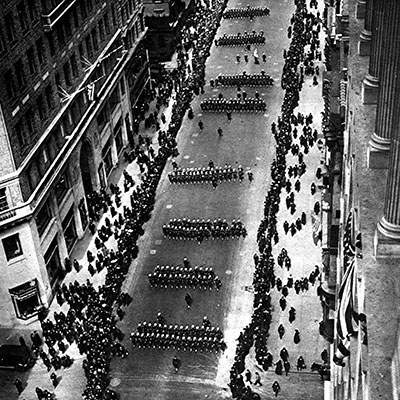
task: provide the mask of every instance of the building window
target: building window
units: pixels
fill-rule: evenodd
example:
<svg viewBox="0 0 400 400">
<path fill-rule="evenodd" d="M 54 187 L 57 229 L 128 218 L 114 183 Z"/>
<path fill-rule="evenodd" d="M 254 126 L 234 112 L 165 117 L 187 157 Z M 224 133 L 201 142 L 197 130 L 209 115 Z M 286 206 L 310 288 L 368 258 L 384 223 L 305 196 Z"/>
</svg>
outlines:
<svg viewBox="0 0 400 400">
<path fill-rule="evenodd" d="M 8 202 L 7 199 L 6 188 L 0 188 L 0 212 L 3 211 L 8 210 L 9 208 Z"/>
<path fill-rule="evenodd" d="M 53 94 L 53 90 L 51 86 L 51 84 L 49 84 L 45 89 L 46 104 L 48 109 L 51 110 L 54 106 Z"/>
<path fill-rule="evenodd" d="M 98 50 L 99 47 L 98 44 L 97 29 L 95 28 L 91 31 L 91 35 L 93 44 L 93 48 L 96 50 Z"/>
<path fill-rule="evenodd" d="M 77 77 L 79 74 L 78 66 L 76 57 L 75 53 L 73 53 L 70 58 L 70 62 L 71 66 L 72 74 L 74 77 Z"/>
<path fill-rule="evenodd" d="M 116 13 L 114 4 L 111 5 L 112 22 L 112 23 L 114 27 L 117 25 Z"/>
<path fill-rule="evenodd" d="M 6 46 L 4 40 L 2 27 L 0 24 L 0 53 L 1 53 L 6 50 Z"/>
<path fill-rule="evenodd" d="M 51 57 L 55 55 L 55 47 L 53 33 L 52 31 L 46 33 L 46 36 L 48 43 Z"/>
<path fill-rule="evenodd" d="M 51 287 L 54 287 L 60 278 L 62 274 L 63 270 L 60 258 L 58 246 L 58 238 L 57 234 L 52 241 L 44 255 L 44 259 Z"/>
<path fill-rule="evenodd" d="M 7 38 L 10 43 L 14 41 L 15 39 L 15 30 L 13 18 L 13 14 L 14 13 L 10 12 L 4 17 L 5 26 L 6 30 Z"/>
<path fill-rule="evenodd" d="M 36 66 L 34 48 L 32 47 L 28 49 L 27 54 L 28 63 L 30 74 L 33 75 L 37 72 L 37 68 Z"/>
<path fill-rule="evenodd" d="M 97 123 L 99 131 L 101 131 L 106 123 L 107 121 L 107 109 L 105 105 L 99 113 L 97 117 Z"/>
<path fill-rule="evenodd" d="M 35 218 L 36 223 L 39 235 L 40 237 L 43 234 L 50 222 L 52 218 L 52 214 L 49 202 L 47 201 L 42 207 L 38 213 L 37 214 Z"/>
<path fill-rule="evenodd" d="M 86 0 L 80 0 L 80 7 L 82 18 L 85 19 L 87 18 L 87 11 L 86 4 Z"/>
<path fill-rule="evenodd" d="M 77 240 L 77 237 L 76 228 L 73 210 L 73 205 L 62 222 L 62 226 L 68 252 L 70 252 L 72 249 Z"/>
<path fill-rule="evenodd" d="M 79 28 L 79 20 L 77 10 L 75 5 L 72 10 L 72 15 L 74 23 L 74 27 L 77 28 Z"/>
<path fill-rule="evenodd" d="M 34 279 L 14 288 L 9 289 L 17 317 L 25 320 L 30 318 L 37 314 L 43 306 L 39 295 L 39 291 L 37 279 Z"/>
<path fill-rule="evenodd" d="M 111 94 L 109 99 L 110 109 L 112 113 L 116 107 L 119 103 L 120 102 L 120 98 L 119 89 L 117 85 Z"/>
<path fill-rule="evenodd" d="M 27 137 L 26 132 L 24 128 L 22 120 L 18 121 L 15 126 L 16 134 L 20 147 L 22 147 L 26 145 L 27 143 Z"/>
<path fill-rule="evenodd" d="M 109 17 L 108 13 L 106 13 L 103 18 L 104 22 L 105 31 L 107 35 L 110 34 L 110 28 Z"/>
<path fill-rule="evenodd" d="M 107 176 L 109 175 L 112 170 L 113 166 L 112 160 L 111 149 L 111 139 L 109 139 L 102 150 L 102 157 L 104 162 L 104 166 Z"/>
<path fill-rule="evenodd" d="M 17 83 L 19 89 L 23 88 L 26 84 L 25 74 L 24 72 L 24 68 L 23 64 L 22 59 L 19 59 L 15 64 L 14 66 Z"/>
<path fill-rule="evenodd" d="M 28 5 L 29 17 L 32 24 L 36 21 L 37 16 L 35 7 L 35 5 L 36 7 L 35 0 L 28 0 Z"/>
<path fill-rule="evenodd" d="M 68 40 L 72 35 L 71 23 L 70 18 L 70 14 L 67 14 L 64 19 L 64 24 L 63 22 L 66 37 L 67 37 Z"/>
<path fill-rule="evenodd" d="M 24 1 L 21 1 L 17 6 L 17 11 L 20 24 L 22 32 L 26 32 L 28 29 L 29 28 L 28 23 L 27 15 L 26 13 Z"/>
<path fill-rule="evenodd" d="M 61 46 L 64 46 L 65 44 L 65 38 L 64 29 L 62 24 L 58 24 L 56 28 L 57 35 L 58 41 Z"/>
<path fill-rule="evenodd" d="M 34 118 L 34 114 L 31 108 L 29 108 L 25 115 L 26 124 L 27 128 L 27 131 L 30 137 L 33 137 L 35 132 Z"/>
<path fill-rule="evenodd" d="M 19 237 L 19 234 L 14 234 L 2 240 L 3 246 L 5 253 L 7 261 L 9 261 L 18 257 L 22 255 L 23 254 L 21 245 Z"/>
<path fill-rule="evenodd" d="M 67 178 L 65 172 L 60 178 L 54 188 L 55 195 L 57 202 L 58 205 L 60 205 L 62 201 L 65 197 L 68 192 L 69 188 L 69 186 Z"/>
<path fill-rule="evenodd" d="M 99 33 L 100 41 L 103 41 L 105 39 L 104 22 L 103 20 L 100 20 L 98 24 Z"/>
<path fill-rule="evenodd" d="M 93 52 L 92 43 L 91 38 L 89 34 L 85 39 L 86 49 L 87 54 L 89 59 L 92 58 L 93 54 Z"/>
<path fill-rule="evenodd" d="M 122 97 L 123 96 L 125 95 L 125 86 L 124 77 L 122 77 L 120 81 L 120 85 Z"/>
<path fill-rule="evenodd" d="M 40 94 L 37 99 L 36 102 L 38 112 L 40 120 L 43 121 L 46 117 L 46 109 L 44 103 L 44 99 L 42 94 Z"/>
<path fill-rule="evenodd" d="M 117 152 L 118 154 L 122 151 L 123 147 L 122 129 L 121 124 L 121 119 L 120 119 L 114 128 L 114 136 Z"/>
<path fill-rule="evenodd" d="M 44 55 L 44 49 L 43 42 L 42 38 L 39 38 L 36 42 L 36 47 L 39 64 L 43 64 L 45 60 Z"/>
<path fill-rule="evenodd" d="M 11 69 L 4 74 L 4 78 L 7 95 L 9 99 L 13 99 L 15 95 L 16 88 L 15 86 L 13 73 Z"/>
<path fill-rule="evenodd" d="M 70 66 L 68 60 L 63 66 L 63 70 L 65 81 L 67 86 L 71 86 L 72 84 L 71 71 Z"/>
</svg>

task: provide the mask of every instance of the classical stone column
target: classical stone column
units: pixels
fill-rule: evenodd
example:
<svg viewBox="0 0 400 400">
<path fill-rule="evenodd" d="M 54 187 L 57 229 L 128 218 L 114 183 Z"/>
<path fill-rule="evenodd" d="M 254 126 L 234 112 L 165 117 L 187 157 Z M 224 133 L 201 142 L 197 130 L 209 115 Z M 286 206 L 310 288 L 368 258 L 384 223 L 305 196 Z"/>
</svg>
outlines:
<svg viewBox="0 0 400 400">
<path fill-rule="evenodd" d="M 366 0 L 357 0 L 356 6 L 356 10 L 355 15 L 356 19 L 361 19 L 365 18 L 366 6 Z"/>
<path fill-rule="evenodd" d="M 369 63 L 369 70 L 363 82 L 362 91 L 362 100 L 364 104 L 376 104 L 378 95 L 380 66 L 382 50 L 383 38 L 383 28 L 385 23 L 384 16 L 384 6 L 385 0 L 374 0 L 373 5 L 372 30 L 371 53 Z"/>
<path fill-rule="evenodd" d="M 397 129 L 396 137 L 392 139 L 386 188 L 384 208 L 384 214 L 378 224 L 375 239 L 375 248 L 376 256 L 396 256 L 400 257 L 400 130 Z"/>
<path fill-rule="evenodd" d="M 360 35 L 359 46 L 359 56 L 369 56 L 371 49 L 371 42 L 372 34 L 371 30 L 372 28 L 372 24 L 373 6 L 374 0 L 367 0 L 366 3 L 364 27 Z"/>
<path fill-rule="evenodd" d="M 375 131 L 372 135 L 368 148 L 368 163 L 370 168 L 387 168 L 388 164 L 391 139 L 395 134 L 397 127 L 398 102 L 397 98 L 399 95 L 398 89 L 400 86 L 397 82 L 400 78 L 398 76 L 400 61 L 400 2 L 397 0 L 386 0 L 384 5 L 385 23 L 382 34 L 384 38 L 382 45 L 382 51 L 381 55 L 383 62 L 380 69 L 380 86 L 379 90 L 375 123 Z"/>
</svg>

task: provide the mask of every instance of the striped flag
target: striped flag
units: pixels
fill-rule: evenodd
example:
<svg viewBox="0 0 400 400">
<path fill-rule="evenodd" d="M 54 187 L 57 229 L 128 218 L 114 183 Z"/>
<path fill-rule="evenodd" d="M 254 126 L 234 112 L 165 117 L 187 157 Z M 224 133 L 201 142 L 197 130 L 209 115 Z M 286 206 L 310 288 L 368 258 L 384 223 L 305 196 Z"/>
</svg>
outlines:
<svg viewBox="0 0 400 400">
<path fill-rule="evenodd" d="M 339 291 L 338 298 L 337 318 L 336 323 L 338 336 L 341 340 L 345 340 L 354 335 L 358 332 L 358 314 L 356 304 L 357 306 L 357 280 L 355 268 L 355 262 L 353 257 L 353 259 L 343 278 L 341 286 Z"/>
<path fill-rule="evenodd" d="M 343 260 L 344 270 L 346 271 L 350 264 L 352 259 L 355 255 L 355 247 L 353 243 L 354 231 L 354 211 L 355 210 L 351 209 L 348 215 L 343 236 Z"/>
<path fill-rule="evenodd" d="M 345 364 L 342 360 L 350 355 L 350 339 L 347 339 L 343 341 L 339 340 L 337 344 L 337 348 L 333 358 L 333 362 L 337 365 L 342 367 L 346 365 Z"/>
</svg>

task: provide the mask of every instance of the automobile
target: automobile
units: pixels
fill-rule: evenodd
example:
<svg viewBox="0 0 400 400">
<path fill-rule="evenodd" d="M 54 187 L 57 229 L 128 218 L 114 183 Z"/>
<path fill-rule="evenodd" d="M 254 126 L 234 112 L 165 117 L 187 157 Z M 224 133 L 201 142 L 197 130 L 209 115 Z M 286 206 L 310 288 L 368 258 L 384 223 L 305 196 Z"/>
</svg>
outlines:
<svg viewBox="0 0 400 400">
<path fill-rule="evenodd" d="M 20 372 L 25 371 L 30 368 L 35 364 L 35 359 L 30 352 L 28 348 L 20 345 L 7 344 L 0 346 L 0 368 L 10 368 Z"/>
</svg>

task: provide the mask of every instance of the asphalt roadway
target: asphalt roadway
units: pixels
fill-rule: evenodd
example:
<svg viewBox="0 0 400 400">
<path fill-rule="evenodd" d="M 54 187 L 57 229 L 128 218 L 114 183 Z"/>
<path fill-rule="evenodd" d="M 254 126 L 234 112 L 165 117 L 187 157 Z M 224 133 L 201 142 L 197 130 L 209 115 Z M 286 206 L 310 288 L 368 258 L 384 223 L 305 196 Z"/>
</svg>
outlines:
<svg viewBox="0 0 400 400">
<path fill-rule="evenodd" d="M 270 16 L 236 20 L 223 19 L 216 36 L 253 30 L 265 32 L 266 44 L 257 47 L 261 64 L 255 65 L 252 54 L 252 47 L 247 65 L 242 58 L 246 49 L 239 47 L 212 47 L 206 70 L 207 82 L 221 73 L 258 73 L 263 69 L 274 78 L 275 86 L 267 88 L 243 88 L 251 98 L 257 89 L 267 105 L 266 113 L 233 113 L 231 123 L 223 113 L 201 113 L 200 102 L 204 97 L 217 96 L 220 91 L 227 97 L 236 97 L 236 88 L 224 88 L 214 89 L 207 83 L 204 95 L 197 96 L 192 103 L 195 116 L 192 120 L 185 118 L 177 139 L 180 155 L 175 159 L 181 167 L 203 167 L 212 159 L 215 165 L 240 165 L 253 171 L 254 180 L 251 184 L 247 178 L 242 182 L 223 182 L 214 190 L 211 185 L 170 185 L 166 175 L 173 167 L 168 165 L 160 182 L 152 218 L 145 226 L 145 234 L 139 241 L 139 255 L 132 265 L 124 287 L 134 298 L 119 326 L 125 334 L 124 344 L 129 352 L 128 358 L 115 358 L 111 365 L 111 387 L 119 392 L 121 400 L 130 399 L 170 400 L 175 399 L 231 398 L 228 383 L 238 336 L 251 318 L 253 297 L 251 286 L 254 266 L 253 255 L 257 249 L 256 232 L 263 213 L 263 204 L 270 182 L 270 166 L 274 156 L 275 142 L 270 130 L 270 124 L 278 119 L 283 98 L 280 80 L 283 63 L 283 49 L 289 45 L 286 31 L 295 6 L 292 0 L 265 1 L 253 0 L 251 6 L 268 6 L 271 10 Z M 292 325 L 288 321 L 288 311 L 282 312 L 278 304 L 280 294 L 275 289 L 271 292 L 274 306 L 269 341 L 269 349 L 277 361 L 281 347 L 287 347 L 292 368 L 288 376 L 277 376 L 273 371 L 265 372 L 257 368 L 252 351 L 246 361 L 246 365 L 253 373 L 259 370 L 263 386 L 255 389 L 263 399 L 273 398 L 272 383 L 277 378 L 282 390 L 279 397 L 296 400 L 306 399 L 319 400 L 323 398 L 323 385 L 317 373 L 310 370 L 311 362 L 320 362 L 320 353 L 327 345 L 318 333 L 318 323 L 321 319 L 321 310 L 315 286 L 297 296 L 292 289 L 287 300 L 297 311 L 297 319 Z M 282 247 L 286 248 L 292 260 L 291 273 L 295 279 L 308 275 L 321 261 L 321 248 L 313 243 L 310 213 L 318 195 L 311 196 L 309 186 L 315 181 L 315 170 L 320 163 L 321 154 L 315 145 L 306 157 L 307 173 L 301 177 L 301 191 L 296 195 L 297 213 L 292 217 L 282 204 L 278 216 L 280 242 L 274 248 L 274 255 L 278 255 Z M 206 315 L 213 326 L 221 327 L 228 347 L 224 353 L 197 353 L 169 350 L 132 348 L 128 335 L 143 321 L 155 322 L 158 311 L 162 313 L 168 324 L 199 325 Z M 158 289 L 149 287 L 147 276 L 157 265 L 180 265 L 186 256 L 193 265 L 211 266 L 221 279 L 223 285 L 220 291 L 188 290 L 194 301 L 191 310 L 187 308 L 184 298 L 187 289 Z M 162 233 L 162 227 L 170 218 L 222 218 L 228 221 L 240 218 L 249 233 L 245 239 L 205 241 L 199 246 L 196 241 L 181 241 L 166 239 Z M 82 358 L 73 345 L 68 351 L 76 361 L 72 368 L 58 373 L 62 379 L 55 392 L 58 400 L 75 400 L 80 398 L 85 386 L 85 380 L 81 366 Z M 300 112 L 315 114 L 313 127 L 320 130 L 322 105 L 321 85 L 314 87 L 307 77 L 301 93 Z M 32 370 L 19 376 L 26 387 L 19 399 L 35 400 L 34 388 L 38 386 L 52 390 L 49 374 L 39 360 Z M 293 237 L 284 235 L 282 225 L 284 220 L 293 221 L 303 210 L 307 215 L 307 225 Z M 0 376 L 1 387 L 0 400 L 17 398 L 13 385 L 14 373 L 1 371 Z M 74 255 L 84 265 L 86 249 L 94 247 L 90 235 L 79 243 Z M 308 368 L 302 372 L 295 371 L 296 360 L 302 354 Z M 174 373 L 172 358 L 175 354 L 183 362 L 178 373 Z M 66 278 L 85 281 L 89 274 L 83 271 L 78 275 L 73 272 Z M 230 0 L 227 7 L 245 7 L 248 2 Z M 300 330 L 301 342 L 296 346 L 293 342 L 294 328 Z M 281 341 L 278 336 L 277 328 L 282 322 L 287 332 Z M 137 165 L 132 164 L 127 167 L 129 172 L 139 178 Z M 277 268 L 276 273 L 285 282 L 289 273 Z M 114 181 L 122 181 L 122 166 L 114 174 Z M 296 162 L 293 156 L 287 156 L 288 165 Z M 204 123 L 204 130 L 200 132 L 198 126 L 199 119 Z M 101 282 L 102 274 L 96 274 L 93 280 Z M 224 130 L 221 138 L 217 133 L 218 126 Z M 241 63 L 236 62 L 236 54 L 241 54 Z M 265 64 L 261 59 L 263 52 L 267 57 Z M 58 308 L 55 301 L 51 310 Z"/>
<path fill-rule="evenodd" d="M 255 180 L 251 183 L 246 179 L 242 182 L 222 182 L 215 191 L 211 185 L 171 185 L 165 175 L 173 168 L 168 166 L 159 187 L 154 215 L 145 228 L 146 234 L 139 245 L 140 253 L 126 286 L 134 299 L 120 327 L 126 334 L 126 345 L 130 352 L 129 358 L 115 360 L 112 364 L 113 381 L 122 399 L 216 399 L 229 398 L 229 370 L 232 364 L 237 336 L 250 319 L 253 295 L 250 291 L 253 269 L 253 255 L 256 250 L 256 232 L 263 213 L 263 202 L 270 183 L 270 165 L 274 155 L 274 139 L 270 131 L 270 125 L 279 116 L 284 92 L 280 86 L 280 76 L 283 65 L 283 50 L 289 43 L 286 32 L 294 6 L 291 1 L 273 2 L 252 1 L 251 6 L 269 5 L 272 16 L 238 20 L 223 20 L 216 36 L 253 30 L 265 32 L 266 42 L 264 46 L 257 46 L 259 55 L 266 54 L 267 62 L 256 65 L 252 57 L 253 45 L 246 65 L 243 59 L 246 49 L 239 47 L 212 47 L 206 70 L 207 83 L 221 73 L 258 73 L 263 69 L 274 78 L 275 84 L 272 88 L 243 88 L 252 97 L 257 89 L 268 106 L 266 113 L 234 114 L 230 123 L 224 113 L 201 113 L 200 102 L 205 97 L 217 96 L 220 91 L 228 98 L 236 96 L 236 88 L 212 88 L 207 84 L 204 95 L 197 96 L 192 103 L 195 117 L 192 121 L 186 117 L 178 136 L 179 155 L 176 160 L 181 167 L 195 167 L 206 166 L 210 159 L 217 165 L 229 164 L 252 169 Z M 200 325 L 203 317 L 207 316 L 212 324 L 222 328 L 228 347 L 224 354 L 202 353 L 153 349 L 131 349 L 129 335 L 141 321 L 155 322 L 158 311 L 162 313 L 168 324 L 189 325 Z M 314 287 L 309 292 L 298 295 L 291 293 L 287 301 L 297 309 L 297 321 L 291 326 L 287 320 L 287 315 L 279 310 L 277 293 L 273 295 L 276 304 L 271 329 L 271 349 L 276 359 L 282 345 L 288 348 L 293 370 L 298 356 L 303 355 L 309 368 L 313 361 L 320 362 L 319 355 L 325 344 L 318 334 L 318 326 L 321 310 Z M 150 288 L 146 276 L 158 265 L 180 265 L 186 256 L 193 265 L 211 265 L 224 284 L 221 291 L 188 290 L 194 301 L 191 309 L 187 309 L 184 297 L 187 290 Z M 228 221 L 239 217 L 249 232 L 245 239 L 222 241 L 205 241 L 199 246 L 196 241 L 180 241 L 164 238 L 160 227 L 171 218 L 222 218 Z M 281 395 L 287 399 L 322 399 L 323 387 L 318 375 L 308 370 L 302 373 L 293 372 L 287 377 L 280 377 Z M 289 240 L 304 250 L 298 255 L 303 265 L 294 265 L 293 277 L 308 275 L 320 259 L 321 250 L 312 243 L 310 218 L 306 232 L 310 249 L 303 248 L 307 243 L 299 236 Z M 302 104 L 305 112 L 319 114 L 318 109 L 321 105 L 320 87 L 313 88 L 308 78 L 304 91 L 307 96 Z M 314 177 L 312 172 L 302 177 L 303 198 L 295 198 L 300 210 L 303 202 L 309 210 L 312 200 L 308 189 Z M 273 372 L 261 373 L 263 387 L 257 390 L 264 399 L 274 396 L 270 385 L 277 377 Z M 275 329 L 282 322 L 288 330 L 282 341 L 278 339 Z M 174 354 L 183 361 L 179 373 L 175 374 L 172 364 Z M 294 327 L 300 330 L 303 339 L 298 346 L 292 342 Z M 319 151 L 315 149 L 308 156 L 314 163 L 319 163 Z M 248 365 L 253 372 L 257 370 L 253 357 L 248 357 Z M 229 1 L 228 7 L 244 7 L 247 3 Z M 278 220 L 290 219 L 289 214 L 281 211 Z M 197 125 L 200 119 L 204 124 L 204 130 L 200 131 Z M 218 126 L 224 130 L 221 138 L 217 133 Z M 236 62 L 236 54 L 241 55 L 241 63 Z M 282 232 L 282 246 L 286 240 Z M 280 251 L 280 242 L 275 251 Z M 292 247 L 284 245 L 290 251 Z"/>
</svg>

